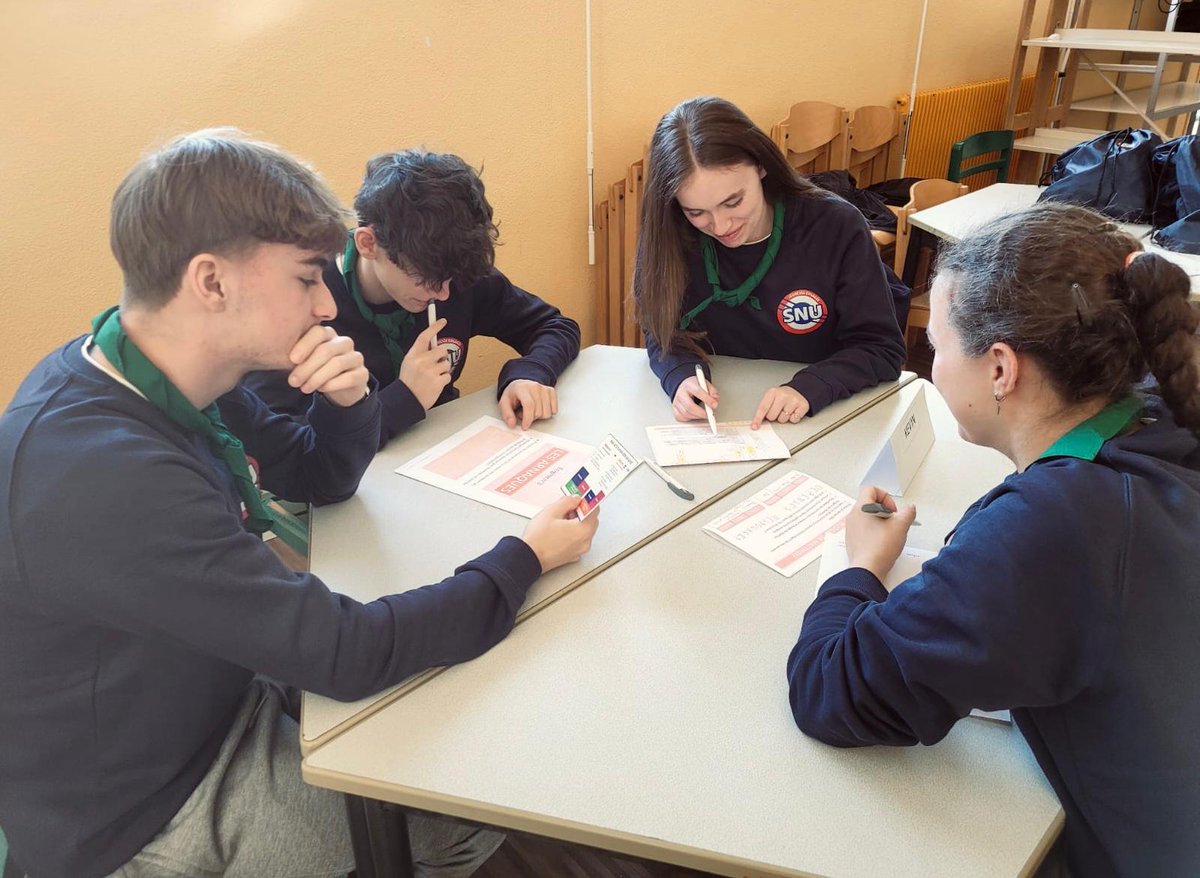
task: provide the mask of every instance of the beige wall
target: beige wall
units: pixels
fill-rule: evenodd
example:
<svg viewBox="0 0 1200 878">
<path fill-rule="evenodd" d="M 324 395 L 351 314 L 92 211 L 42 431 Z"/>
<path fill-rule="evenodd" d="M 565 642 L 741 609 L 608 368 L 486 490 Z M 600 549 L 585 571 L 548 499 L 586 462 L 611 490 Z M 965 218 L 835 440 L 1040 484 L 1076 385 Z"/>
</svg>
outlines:
<svg viewBox="0 0 1200 878">
<path fill-rule="evenodd" d="M 455 152 L 480 165 L 501 226 L 500 267 L 517 282 L 553 301 L 583 325 L 585 345 L 593 338 L 592 278 L 586 248 L 584 9 L 583 0 L 365 0 L 208 0 L 0 0 L 0 204 L 3 208 L 0 256 L 8 270 L 0 313 L 0 403 L 9 400 L 20 378 L 48 348 L 84 330 L 91 316 L 118 298 L 120 278 L 107 247 L 107 209 L 112 190 L 145 147 L 184 130 L 224 123 L 240 126 L 313 162 L 345 200 L 352 198 L 365 158 L 378 151 L 416 145 Z M 797 99 L 822 99 L 856 105 L 889 101 L 909 88 L 921 2 L 917 0 L 724 0 L 593 0 L 593 68 L 597 195 L 639 153 L 658 117 L 677 101 L 699 93 L 717 93 L 741 104 L 756 121 L 768 127 Z M 946 85 L 1007 74 L 1021 0 L 932 0 L 920 86 Z M 469 391 L 491 381 L 504 355 L 500 346 L 479 346 L 462 385 Z"/>
</svg>

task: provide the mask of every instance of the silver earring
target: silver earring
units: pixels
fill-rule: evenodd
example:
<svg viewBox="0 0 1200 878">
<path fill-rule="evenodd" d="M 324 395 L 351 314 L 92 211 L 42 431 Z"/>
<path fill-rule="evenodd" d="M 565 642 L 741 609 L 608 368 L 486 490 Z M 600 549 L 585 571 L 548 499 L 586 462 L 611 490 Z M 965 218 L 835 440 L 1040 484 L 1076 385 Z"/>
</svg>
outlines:
<svg viewBox="0 0 1200 878">
<path fill-rule="evenodd" d="M 994 392 L 993 396 L 996 403 L 996 411 L 997 417 L 1000 413 L 1001 404 L 1005 397 L 998 392 Z"/>
</svg>

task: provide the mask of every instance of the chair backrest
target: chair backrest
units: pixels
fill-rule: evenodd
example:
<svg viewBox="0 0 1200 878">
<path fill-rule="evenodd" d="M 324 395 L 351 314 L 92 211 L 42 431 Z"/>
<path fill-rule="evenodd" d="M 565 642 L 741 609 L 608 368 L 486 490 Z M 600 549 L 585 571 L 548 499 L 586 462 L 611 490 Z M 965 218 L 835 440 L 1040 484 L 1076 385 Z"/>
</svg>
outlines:
<svg viewBox="0 0 1200 878">
<path fill-rule="evenodd" d="M 898 176 L 902 145 L 903 118 L 895 108 L 875 105 L 861 107 L 853 111 L 850 117 L 848 158 L 846 167 L 855 179 L 858 187 L 864 189 L 874 184 Z"/>
<path fill-rule="evenodd" d="M 1005 129 L 981 132 L 952 144 L 946 179 L 957 182 L 966 177 L 992 170 L 996 171 L 996 182 L 1007 182 L 1008 171 L 1014 142 L 1014 131 Z M 973 158 L 986 155 L 997 152 L 997 157 L 965 167 L 964 163 Z"/>
<path fill-rule="evenodd" d="M 911 230 L 909 223 L 909 216 L 916 212 L 959 197 L 967 193 L 969 188 L 964 184 L 942 179 L 928 179 L 916 182 L 910 188 L 909 202 L 900 209 L 897 218 L 897 236 L 895 250 L 894 272 L 899 276 L 903 276 Z"/>
<path fill-rule="evenodd" d="M 802 174 L 846 168 L 849 118 L 845 109 L 825 102 L 807 101 L 792 105 L 787 117 L 772 128 L 772 138 L 792 167 Z"/>
</svg>

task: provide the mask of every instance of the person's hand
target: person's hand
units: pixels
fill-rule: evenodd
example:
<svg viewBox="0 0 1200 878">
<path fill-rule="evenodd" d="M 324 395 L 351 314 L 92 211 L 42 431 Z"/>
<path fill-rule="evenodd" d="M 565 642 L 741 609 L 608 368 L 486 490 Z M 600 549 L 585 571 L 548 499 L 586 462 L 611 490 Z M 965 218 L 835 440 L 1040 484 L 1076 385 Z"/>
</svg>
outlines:
<svg viewBox="0 0 1200 878">
<path fill-rule="evenodd" d="M 352 339 L 338 335 L 332 327 L 319 324 L 310 328 L 294 346 L 288 357 L 294 367 L 288 377 L 288 384 L 307 394 L 319 392 L 335 405 L 346 407 L 356 404 L 366 396 L 370 376 L 365 366 L 362 354 L 355 349 Z"/>
<path fill-rule="evenodd" d="M 531 520 L 522 537 L 534 552 L 544 573 L 563 565 L 578 560 L 590 547 L 598 526 L 599 509 L 594 510 L 588 517 L 581 521 L 577 519 L 575 512 L 581 498 L 565 496 L 548 505 Z"/>
<path fill-rule="evenodd" d="M 787 385 L 769 388 L 765 393 L 751 422 L 751 429 L 758 429 L 764 421 L 772 421 L 782 423 L 797 423 L 808 413 L 810 406 L 808 400 L 796 390 Z"/>
<path fill-rule="evenodd" d="M 708 394 L 702 390 L 695 375 L 687 377 L 679 386 L 673 398 L 672 409 L 676 421 L 684 422 L 694 420 L 702 420 L 707 417 L 702 403 L 706 400 L 715 413 L 719 402 L 719 393 L 712 382 L 708 381 Z"/>
<path fill-rule="evenodd" d="M 846 546 L 850 566 L 864 568 L 870 571 L 882 582 L 895 563 L 904 547 L 909 530 L 916 516 L 916 506 L 910 505 L 898 509 L 894 499 L 881 488 L 870 486 L 862 489 L 853 508 L 846 518 Z M 862 511 L 861 507 L 870 503 L 878 503 L 895 512 L 890 518 L 883 518 Z"/>
<path fill-rule="evenodd" d="M 503 420 L 511 427 L 517 426 L 518 420 L 517 411 L 520 411 L 520 423 L 522 430 L 527 429 L 535 421 L 551 417 L 557 413 L 557 400 L 555 388 L 544 385 L 530 379 L 516 379 L 507 384 L 500 397 L 498 403 Z"/>
<path fill-rule="evenodd" d="M 431 345 L 436 335 L 448 322 L 442 317 L 417 336 L 401 363 L 398 378 L 413 394 L 425 410 L 430 410 L 451 379 L 451 365 L 449 356 L 445 349 L 439 346 L 431 349 Z"/>
</svg>

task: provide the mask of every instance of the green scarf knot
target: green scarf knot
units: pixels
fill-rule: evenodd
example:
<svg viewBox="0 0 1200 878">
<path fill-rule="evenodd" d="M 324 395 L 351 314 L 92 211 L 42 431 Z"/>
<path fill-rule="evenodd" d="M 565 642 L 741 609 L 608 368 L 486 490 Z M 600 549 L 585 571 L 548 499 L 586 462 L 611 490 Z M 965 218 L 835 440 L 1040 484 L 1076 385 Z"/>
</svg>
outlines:
<svg viewBox="0 0 1200 878">
<path fill-rule="evenodd" d="M 412 332 L 416 316 L 402 308 L 393 313 L 381 314 L 371 309 L 363 297 L 355 271 L 358 257 L 358 252 L 351 233 L 343 254 L 342 273 L 350 293 L 362 317 L 374 326 L 379 332 L 397 373 L 411 343 L 405 343 L 405 337 Z"/>
<path fill-rule="evenodd" d="M 752 294 L 772 266 L 780 248 L 785 211 L 783 199 L 777 199 L 774 204 L 772 229 L 765 253 L 756 269 L 736 289 L 726 290 L 720 286 L 719 269 L 716 245 L 712 237 L 702 233 L 699 238 L 707 279 L 713 293 L 681 317 L 679 328 L 685 330 L 697 316 L 715 302 L 735 307 L 748 302 L 754 310 L 761 310 L 761 303 Z"/>
<path fill-rule="evenodd" d="M 126 334 L 121 325 L 117 306 L 113 306 L 95 317 L 92 324 L 94 342 L 113 366 L 154 405 L 183 428 L 206 439 L 210 447 L 222 460 L 232 474 L 238 494 L 244 505 L 247 516 L 246 525 L 249 530 L 260 534 L 270 529 L 274 522 L 252 478 L 242 442 L 223 425 L 216 401 L 203 410 L 197 409 L 151 361 L 143 354 Z"/>
</svg>

